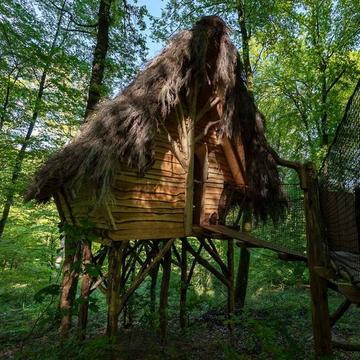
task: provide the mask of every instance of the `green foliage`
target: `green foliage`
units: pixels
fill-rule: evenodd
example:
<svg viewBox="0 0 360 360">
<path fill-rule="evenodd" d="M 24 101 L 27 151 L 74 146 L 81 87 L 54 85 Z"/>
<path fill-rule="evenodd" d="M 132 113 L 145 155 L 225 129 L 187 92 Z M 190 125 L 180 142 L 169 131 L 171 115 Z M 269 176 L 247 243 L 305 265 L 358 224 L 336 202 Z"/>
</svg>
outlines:
<svg viewBox="0 0 360 360">
<path fill-rule="evenodd" d="M 40 289 L 34 296 L 34 300 L 39 303 L 44 301 L 46 297 L 50 295 L 50 296 L 59 295 L 60 293 L 60 286 L 57 284 L 50 284 Z"/>
</svg>

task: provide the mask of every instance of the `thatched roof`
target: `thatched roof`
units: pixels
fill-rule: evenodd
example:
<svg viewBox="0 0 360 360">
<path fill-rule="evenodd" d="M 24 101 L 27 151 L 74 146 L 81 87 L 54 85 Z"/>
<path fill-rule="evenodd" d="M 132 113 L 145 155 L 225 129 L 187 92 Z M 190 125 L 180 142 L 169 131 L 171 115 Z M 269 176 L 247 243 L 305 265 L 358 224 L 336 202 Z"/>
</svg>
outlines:
<svg viewBox="0 0 360 360">
<path fill-rule="evenodd" d="M 224 103 L 224 110 L 218 128 L 231 139 L 241 137 L 245 149 L 251 201 L 258 215 L 264 217 L 269 214 L 275 216 L 283 205 L 283 196 L 274 159 L 267 150 L 264 136 L 262 119 L 247 91 L 242 78 L 242 65 L 236 48 L 230 41 L 226 24 L 217 16 L 208 16 L 199 20 L 191 30 L 184 30 L 175 35 L 164 50 L 154 58 L 126 89 L 112 100 L 102 102 L 83 126 L 77 136 L 67 145 L 55 154 L 38 170 L 34 181 L 27 191 L 26 200 L 33 199 L 39 202 L 46 202 L 63 187 L 70 187 L 80 183 L 85 178 L 95 182 L 100 198 L 109 187 L 115 170 L 121 162 L 142 173 L 152 164 L 154 139 L 157 132 L 161 130 L 160 122 L 167 122 L 170 113 L 178 103 L 189 95 L 195 81 L 199 89 L 211 86 Z"/>
</svg>

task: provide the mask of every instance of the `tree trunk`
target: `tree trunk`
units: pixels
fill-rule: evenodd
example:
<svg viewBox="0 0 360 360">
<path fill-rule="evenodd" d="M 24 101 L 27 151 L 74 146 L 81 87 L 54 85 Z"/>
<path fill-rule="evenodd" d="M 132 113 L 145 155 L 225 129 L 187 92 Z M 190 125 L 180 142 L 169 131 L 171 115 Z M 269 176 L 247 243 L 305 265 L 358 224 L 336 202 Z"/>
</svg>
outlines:
<svg viewBox="0 0 360 360">
<path fill-rule="evenodd" d="M 108 259 L 109 264 L 108 275 L 108 308 L 107 329 L 106 333 L 112 342 L 118 334 L 118 321 L 119 315 L 120 297 L 121 277 L 122 263 L 122 259 L 124 248 L 124 242 L 121 242 L 121 244 L 115 243 L 109 248 Z"/>
<path fill-rule="evenodd" d="M 10 99 L 10 95 L 12 87 L 14 86 L 18 79 L 20 75 L 20 70 L 16 64 L 15 66 L 10 72 L 8 76 L 8 81 L 5 93 L 5 96 L 4 101 L 2 106 L 2 110 L 0 118 L 0 132 L 1 132 L 5 123 L 7 110 L 9 103 Z M 18 71 L 17 72 L 12 83 L 11 78 L 13 74 L 16 69 Z"/>
<path fill-rule="evenodd" d="M 254 81 L 253 71 L 251 67 L 250 56 L 250 34 L 247 28 L 246 10 L 243 0 L 237 0 L 237 5 L 238 21 L 240 28 L 242 40 L 242 55 L 244 68 L 246 76 L 246 81 L 248 92 L 253 99 Z"/>
<path fill-rule="evenodd" d="M 81 292 L 81 301 L 79 310 L 78 327 L 78 336 L 79 340 L 84 340 L 86 336 L 86 330 L 88 318 L 88 313 L 89 299 L 91 283 L 91 276 L 87 273 L 87 268 L 91 263 L 92 259 L 91 248 L 91 242 L 84 240 L 82 247 L 83 270 Z"/>
<path fill-rule="evenodd" d="M 103 82 L 105 63 L 109 45 L 110 10 L 111 2 L 113 0 L 100 0 L 98 15 L 98 25 L 96 45 L 95 47 L 93 59 L 91 76 L 85 113 L 84 122 L 86 118 L 94 108 L 100 99 L 101 95 L 101 91 L 100 90 Z M 82 278 L 82 285 L 81 296 L 82 300 L 79 311 L 78 336 L 80 340 L 85 339 L 88 316 L 88 309 L 91 280 L 89 275 L 85 272 Z M 90 263 L 92 255 L 91 254 L 91 243 L 85 240 L 83 248 L 84 265 Z"/>
<path fill-rule="evenodd" d="M 244 308 L 247 290 L 248 280 L 249 267 L 250 263 L 250 251 L 245 247 L 240 248 L 240 255 L 236 282 L 235 297 L 236 310 L 241 310 Z M 245 211 L 243 215 L 242 228 L 242 232 L 250 232 L 252 227 L 251 220 L 251 215 L 249 211 Z"/>
<path fill-rule="evenodd" d="M 110 11 L 112 0 L 100 0 L 98 15 L 98 26 L 97 37 L 92 66 L 92 69 L 90 82 L 87 102 L 85 114 L 85 119 L 91 114 L 102 95 L 101 87 L 103 82 L 106 58 L 108 50 L 109 44 L 110 13 Z"/>
<path fill-rule="evenodd" d="M 0 222 L 0 238 L 2 237 L 9 214 L 13 201 L 15 193 L 15 187 L 21 172 L 22 164 L 26 154 L 26 151 L 36 123 L 38 118 L 44 92 L 47 76 L 56 48 L 56 44 L 59 36 L 65 8 L 66 0 L 64 0 L 62 4 L 61 10 L 57 24 L 55 34 L 50 49 L 47 62 L 44 67 L 41 77 L 33 111 L 29 126 L 26 135 L 19 151 L 16 157 L 15 163 L 12 174 L 11 185 L 6 198 Z"/>
<path fill-rule="evenodd" d="M 328 147 L 329 143 L 328 129 L 328 125 L 327 98 L 328 93 L 327 88 L 327 83 L 325 71 L 326 70 L 326 66 L 324 63 L 320 68 L 322 81 L 321 79 L 321 117 L 320 121 L 321 121 L 320 125 L 321 131 L 321 146 Z"/>
<path fill-rule="evenodd" d="M 79 273 L 77 267 L 80 255 L 80 241 L 75 240 L 77 239 L 68 238 L 65 244 L 65 258 L 63 266 L 63 278 L 61 295 L 60 300 L 60 309 L 61 317 L 60 330 L 60 334 L 62 339 L 66 339 L 68 337 L 70 328 L 71 328 L 72 310 L 73 304 L 75 299 Z"/>
</svg>

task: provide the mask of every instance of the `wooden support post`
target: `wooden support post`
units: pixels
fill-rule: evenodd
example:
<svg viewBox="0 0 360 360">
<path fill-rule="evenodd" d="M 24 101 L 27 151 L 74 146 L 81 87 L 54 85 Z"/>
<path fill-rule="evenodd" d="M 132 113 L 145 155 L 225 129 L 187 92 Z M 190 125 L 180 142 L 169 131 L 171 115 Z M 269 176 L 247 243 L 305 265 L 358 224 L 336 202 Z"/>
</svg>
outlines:
<svg viewBox="0 0 360 360">
<path fill-rule="evenodd" d="M 311 297 L 312 317 L 315 351 L 317 356 L 332 355 L 331 330 L 328 305 L 327 285 L 327 281 L 319 276 L 313 267 L 327 265 L 327 250 L 325 246 L 324 235 L 321 217 L 319 199 L 319 192 L 315 170 L 313 164 L 307 164 L 302 167 L 301 172 L 302 187 L 304 191 L 304 200 L 306 223 L 307 245 L 308 264 L 310 279 Z"/>
<path fill-rule="evenodd" d="M 106 334 L 110 338 L 112 342 L 118 333 L 118 326 L 119 310 L 120 296 L 121 278 L 122 260 L 123 252 L 128 242 L 124 241 L 119 244 L 114 242 L 110 248 L 109 247 L 108 256 L 109 269 L 108 272 L 108 308 L 107 327 Z"/>
<path fill-rule="evenodd" d="M 234 326 L 233 320 L 234 321 L 235 304 L 234 279 L 234 240 L 230 238 L 227 242 L 227 246 L 228 278 L 228 287 L 227 285 L 228 293 L 228 305 L 227 307 L 229 324 L 228 327 L 231 335 L 232 335 Z"/>
<path fill-rule="evenodd" d="M 183 240 L 181 250 L 181 275 L 180 298 L 180 327 L 183 331 L 186 328 L 187 324 L 187 316 L 186 301 L 187 297 L 188 281 L 188 277 L 187 273 L 188 271 L 187 266 L 188 268 L 187 257 L 187 252 L 185 244 Z"/>
<path fill-rule="evenodd" d="M 238 312 L 244 308 L 247 290 L 248 283 L 248 279 L 250 260 L 250 252 L 246 246 L 240 247 L 240 253 L 238 269 L 236 283 L 235 297 L 236 309 Z M 244 211 L 242 225 L 242 232 L 246 233 L 250 233 L 252 228 L 251 215 L 249 211 Z"/>
<path fill-rule="evenodd" d="M 60 335 L 63 340 L 68 337 L 71 326 L 72 313 L 72 309 L 76 295 L 79 271 L 78 273 L 78 263 L 80 256 L 80 241 L 69 236 L 65 236 L 65 254 L 63 268 L 63 277 L 60 301 L 61 322 L 60 323 Z"/>
<path fill-rule="evenodd" d="M 150 306 L 151 320 L 151 324 L 153 328 L 155 323 L 156 301 L 156 293 L 157 281 L 159 270 L 159 262 L 150 272 L 151 281 L 150 288 Z"/>
<path fill-rule="evenodd" d="M 157 282 L 159 270 L 159 261 L 151 270 L 149 274 L 150 274 L 151 281 L 150 286 L 150 303 L 151 323 L 152 327 L 154 327 L 155 322 L 156 302 L 156 292 Z M 159 245 L 158 244 L 154 242 L 154 247 Z"/>
<path fill-rule="evenodd" d="M 238 269 L 236 283 L 235 297 L 236 309 L 238 312 L 244 308 L 247 290 L 250 259 L 250 251 L 245 246 L 240 248 L 240 256 Z"/>
<path fill-rule="evenodd" d="M 87 273 L 87 268 L 91 263 L 92 259 L 91 248 L 91 242 L 84 240 L 82 246 L 82 255 L 83 269 L 83 273 L 81 281 L 81 297 L 82 301 L 81 301 L 79 309 L 78 328 L 78 340 L 84 340 L 86 336 L 86 330 L 88 319 L 88 313 L 89 299 L 91 283 L 91 276 Z"/>
<path fill-rule="evenodd" d="M 171 246 L 165 254 L 163 260 L 163 271 L 161 284 L 160 297 L 159 313 L 160 321 L 160 340 L 163 345 L 166 342 L 167 336 L 168 309 L 168 295 L 170 279 L 171 269 Z"/>
<path fill-rule="evenodd" d="M 187 169 L 186 182 L 185 198 L 184 221 L 185 235 L 190 237 L 192 233 L 193 221 L 193 216 L 194 208 L 193 210 L 194 194 L 194 177 L 195 135 L 195 125 L 197 109 L 198 91 L 198 86 L 195 82 L 191 98 L 190 113 L 187 119 L 183 119 L 185 122 L 185 126 L 187 129 L 187 148 L 185 152 L 186 156 Z"/>
</svg>

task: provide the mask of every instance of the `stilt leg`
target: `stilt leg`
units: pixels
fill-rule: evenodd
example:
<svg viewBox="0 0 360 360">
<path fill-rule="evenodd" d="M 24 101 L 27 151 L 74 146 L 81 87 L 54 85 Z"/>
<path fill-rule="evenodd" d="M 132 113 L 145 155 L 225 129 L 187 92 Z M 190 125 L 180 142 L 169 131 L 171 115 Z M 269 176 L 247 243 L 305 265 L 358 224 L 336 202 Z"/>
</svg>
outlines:
<svg viewBox="0 0 360 360">
<path fill-rule="evenodd" d="M 156 294 L 157 282 L 159 270 L 159 263 L 157 263 L 150 272 L 151 283 L 150 284 L 150 305 L 151 321 L 151 325 L 153 328 L 155 324 L 155 320 L 156 314 L 155 316 L 156 308 Z M 158 243 L 154 241 L 153 247 L 154 246 L 158 251 Z"/>
<path fill-rule="evenodd" d="M 81 293 L 81 297 L 82 301 L 80 305 L 79 311 L 78 326 L 78 340 L 84 340 L 86 336 L 86 330 L 88 319 L 88 310 L 89 300 L 91 281 L 91 277 L 87 272 L 86 267 L 91 264 L 92 259 L 91 248 L 91 243 L 88 241 L 84 241 L 82 245 L 82 255 L 83 259 L 84 271 L 82 276 Z"/>
<path fill-rule="evenodd" d="M 61 315 L 60 332 L 61 338 L 65 339 L 68 337 L 71 326 L 72 310 L 73 305 L 76 294 L 76 291 L 78 279 L 78 273 L 76 264 L 79 260 L 80 254 L 80 244 L 81 243 L 70 237 L 66 237 L 65 240 L 65 257 L 63 267 L 63 278 L 61 294 L 60 299 L 60 309 Z"/>
<path fill-rule="evenodd" d="M 159 313 L 160 317 L 160 335 L 161 343 L 163 344 L 166 342 L 167 336 L 168 309 L 168 293 L 170 280 L 171 268 L 171 248 L 165 253 L 163 260 L 163 272 L 161 285 Z"/>
<path fill-rule="evenodd" d="M 188 286 L 187 277 L 187 266 L 188 268 L 187 259 L 187 252 L 186 247 L 184 243 L 182 243 L 181 254 L 181 277 L 180 298 L 180 327 L 183 331 L 186 328 L 187 324 L 187 311 L 186 307 L 187 291 Z"/>
<path fill-rule="evenodd" d="M 241 247 L 240 254 L 238 270 L 236 282 L 235 298 L 236 310 L 238 311 L 244 308 L 247 290 L 249 269 L 250 259 L 250 251 L 245 247 Z M 250 211 L 246 210 L 243 214 L 242 223 L 242 232 L 250 233 L 252 228 L 252 219 Z"/>
<path fill-rule="evenodd" d="M 119 312 L 120 296 L 121 274 L 122 263 L 122 259 L 124 247 L 123 243 L 119 244 L 115 243 L 109 248 L 108 259 L 109 264 L 109 268 L 108 303 L 107 335 L 110 339 L 114 339 L 118 333 L 118 324 Z"/>
<path fill-rule="evenodd" d="M 228 325 L 230 333 L 232 334 L 234 326 L 233 321 L 234 314 L 235 310 L 234 283 L 234 240 L 230 238 L 227 242 L 227 250 L 228 272 L 228 315 L 229 325 Z"/>
<path fill-rule="evenodd" d="M 308 265 L 310 278 L 312 318 L 315 350 L 317 356 L 326 356 L 332 354 L 331 329 L 328 304 L 327 287 L 327 281 L 319 276 L 314 270 L 314 266 L 326 266 L 328 260 L 326 254 L 325 238 L 322 221 L 319 197 L 319 190 L 314 166 L 310 164 L 306 164 L 301 170 L 301 177 L 302 183 L 301 185 L 304 190 L 304 201 L 306 224 Z"/>
<path fill-rule="evenodd" d="M 245 247 L 240 248 L 240 256 L 237 276 L 236 283 L 235 298 L 236 310 L 241 310 L 244 308 L 246 296 L 248 280 L 249 267 L 250 261 L 250 251 Z"/>
</svg>

